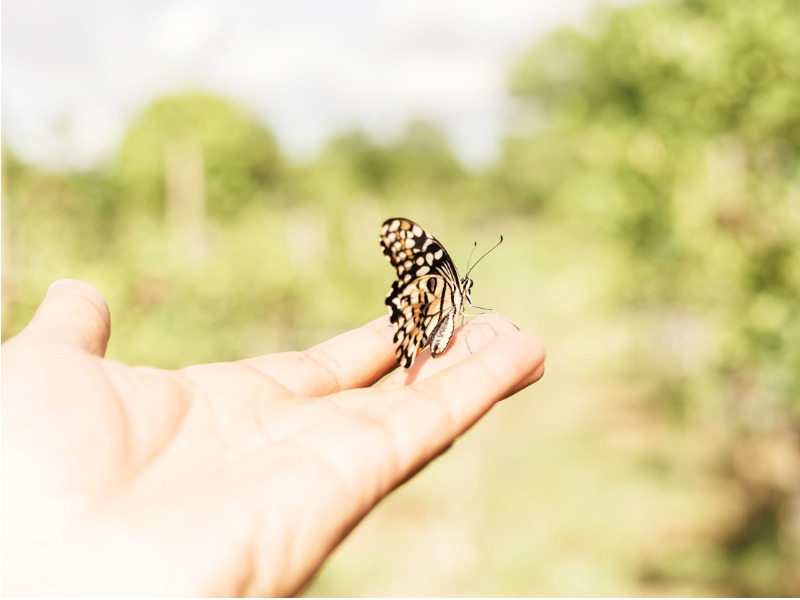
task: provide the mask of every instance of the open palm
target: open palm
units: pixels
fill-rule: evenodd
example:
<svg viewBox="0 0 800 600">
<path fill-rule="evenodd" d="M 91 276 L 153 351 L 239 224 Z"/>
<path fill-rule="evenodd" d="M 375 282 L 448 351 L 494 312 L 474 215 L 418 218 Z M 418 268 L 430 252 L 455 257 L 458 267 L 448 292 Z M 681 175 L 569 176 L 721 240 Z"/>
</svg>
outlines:
<svg viewBox="0 0 800 600">
<path fill-rule="evenodd" d="M 356 523 L 384 496 L 444 450 L 497 401 L 536 381 L 543 373 L 543 349 L 536 340 L 499 317 L 480 317 L 459 330 L 450 351 L 433 362 L 425 353 L 410 371 L 399 370 L 380 380 L 396 366 L 388 318 L 382 318 L 302 352 L 276 354 L 236 362 L 198 365 L 176 371 L 130 366 L 103 358 L 111 329 L 106 302 L 88 284 L 66 280 L 53 285 L 29 326 L 3 347 L 3 551 L 6 594 L 219 595 L 289 595 L 297 592 Z"/>
</svg>

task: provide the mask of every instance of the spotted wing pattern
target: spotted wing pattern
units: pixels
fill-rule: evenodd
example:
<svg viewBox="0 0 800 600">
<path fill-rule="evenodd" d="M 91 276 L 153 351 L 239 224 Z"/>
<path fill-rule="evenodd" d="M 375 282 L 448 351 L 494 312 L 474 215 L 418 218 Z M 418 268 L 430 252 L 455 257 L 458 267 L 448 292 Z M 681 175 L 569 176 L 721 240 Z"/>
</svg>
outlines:
<svg viewBox="0 0 800 600">
<path fill-rule="evenodd" d="M 390 313 L 390 320 L 396 327 L 394 338 L 397 359 L 400 365 L 406 368 L 411 367 L 419 351 L 430 343 L 432 356 L 436 357 L 444 353 L 453 335 L 456 321 L 462 312 L 465 296 L 469 302 L 470 279 L 460 280 L 458 273 L 450 257 L 439 241 L 417 224 L 405 218 L 394 218 L 386 221 L 383 225 L 380 238 L 384 253 L 397 272 L 397 278 L 393 283 L 385 301 Z"/>
</svg>

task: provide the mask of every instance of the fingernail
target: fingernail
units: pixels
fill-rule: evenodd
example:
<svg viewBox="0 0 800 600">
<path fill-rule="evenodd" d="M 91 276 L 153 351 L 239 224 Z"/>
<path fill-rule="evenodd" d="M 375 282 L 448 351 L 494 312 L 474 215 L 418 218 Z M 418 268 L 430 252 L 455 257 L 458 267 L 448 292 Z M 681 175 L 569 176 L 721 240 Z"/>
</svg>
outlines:
<svg viewBox="0 0 800 600">
<path fill-rule="evenodd" d="M 66 293 L 77 294 L 86 297 L 92 297 L 102 305 L 106 304 L 104 297 L 95 287 L 88 283 L 75 279 L 65 278 L 57 280 L 50 284 L 46 295 Z"/>
</svg>

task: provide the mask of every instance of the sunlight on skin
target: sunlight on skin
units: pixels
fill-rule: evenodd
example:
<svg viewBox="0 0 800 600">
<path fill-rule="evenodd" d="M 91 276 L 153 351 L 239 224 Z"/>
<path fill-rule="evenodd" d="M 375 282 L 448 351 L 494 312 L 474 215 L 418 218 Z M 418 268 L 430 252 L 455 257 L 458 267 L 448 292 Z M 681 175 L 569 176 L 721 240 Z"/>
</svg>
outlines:
<svg viewBox="0 0 800 600">
<path fill-rule="evenodd" d="M 300 590 L 334 548 L 382 497 L 422 468 L 499 401 L 538 380 L 544 372 L 544 351 L 539 341 L 497 316 L 480 317 L 459 329 L 449 350 L 434 361 L 425 351 L 410 371 L 398 370 L 380 382 L 395 366 L 389 318 L 382 318 L 302 352 L 290 352 L 229 363 L 198 365 L 175 371 L 125 365 L 103 357 L 110 333 L 110 317 L 104 299 L 89 284 L 67 279 L 54 284 L 28 327 L 3 346 L 3 549 L 5 594 L 222 595 L 291 595 Z"/>
</svg>

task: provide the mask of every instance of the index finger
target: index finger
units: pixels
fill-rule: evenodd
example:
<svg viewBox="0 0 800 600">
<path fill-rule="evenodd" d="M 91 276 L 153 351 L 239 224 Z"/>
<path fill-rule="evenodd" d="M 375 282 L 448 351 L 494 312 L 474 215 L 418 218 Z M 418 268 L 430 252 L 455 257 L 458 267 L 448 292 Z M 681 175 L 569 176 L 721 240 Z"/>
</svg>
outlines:
<svg viewBox="0 0 800 600">
<path fill-rule="evenodd" d="M 303 351 L 282 353 L 252 358 L 241 361 L 258 370 L 295 394 L 316 397 L 359 387 L 371 386 L 387 373 L 397 366 L 392 339 L 394 332 L 387 315 L 374 320 L 361 327 L 344 333 Z"/>
</svg>

